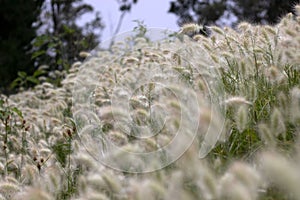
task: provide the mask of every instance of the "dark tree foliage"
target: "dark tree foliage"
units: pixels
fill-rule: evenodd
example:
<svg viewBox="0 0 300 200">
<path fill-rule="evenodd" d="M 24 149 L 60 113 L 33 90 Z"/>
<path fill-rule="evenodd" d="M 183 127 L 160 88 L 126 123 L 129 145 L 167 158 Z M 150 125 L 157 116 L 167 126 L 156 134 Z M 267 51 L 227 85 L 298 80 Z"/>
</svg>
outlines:
<svg viewBox="0 0 300 200">
<path fill-rule="evenodd" d="M 201 24 L 209 24 L 224 25 L 224 24 L 233 26 L 237 23 L 241 21 L 247 21 L 252 23 L 267 24 L 273 24 L 279 21 L 280 17 L 289 12 L 293 12 L 293 6 L 299 2 L 299 0 L 231 0 L 175 0 L 170 3 L 170 7 L 169 12 L 174 14 L 178 16 L 178 24 L 181 25 L 185 23 L 194 22 Z M 237 18 L 237 21 L 233 21 L 234 18 Z"/>
<path fill-rule="evenodd" d="M 137 3 L 138 0 L 117 0 L 118 4 L 120 5 L 119 10 L 122 12 L 130 11 L 132 7 L 132 5 Z"/>
<path fill-rule="evenodd" d="M 9 83 L 17 77 L 18 71 L 24 71 L 33 72 L 34 68 L 33 62 L 30 58 L 31 41 L 36 37 L 36 30 L 38 27 L 38 25 L 33 26 L 34 22 L 36 22 L 39 15 L 40 15 L 41 7 L 43 3 L 43 0 L 0 0 L 0 25 L 1 29 L 0 34 L 0 92 L 7 92 L 6 87 Z"/>
<path fill-rule="evenodd" d="M 34 69 L 33 73 L 27 69 L 18 71 L 18 76 L 10 85 L 10 89 L 15 92 L 21 89 L 32 87 L 44 81 L 50 82 L 56 86 L 60 86 L 61 81 L 64 77 L 65 73 L 75 61 L 80 60 L 79 55 L 80 51 L 89 51 L 95 48 L 99 42 L 100 36 L 104 27 L 101 18 L 97 12 L 94 19 L 85 23 L 79 23 L 79 20 L 87 13 L 93 13 L 93 7 L 87 4 L 83 3 L 83 0 L 44 0 L 42 5 L 40 14 L 34 23 L 39 27 L 34 38 L 32 38 L 30 52 L 32 54 L 27 57 L 27 61 L 31 62 L 30 67 Z"/>
<path fill-rule="evenodd" d="M 171 2 L 169 12 L 173 13 L 179 17 L 178 22 L 180 26 L 186 23 L 193 22 L 197 22 L 203 24 L 212 23 L 216 21 L 222 16 L 223 16 L 224 12 L 226 9 L 226 0 L 217 1 L 203 0 L 179 0 L 177 1 L 173 1 Z"/>
<path fill-rule="evenodd" d="M 87 4 L 83 3 L 83 0 L 46 0 L 41 17 L 40 21 L 43 25 L 41 29 L 42 34 L 40 34 L 34 41 L 34 53 L 33 57 L 36 61 L 35 65 L 40 65 L 45 64 L 50 66 L 50 70 L 68 70 L 71 64 L 75 61 L 79 59 L 79 53 L 82 51 L 89 51 L 96 47 L 99 42 L 102 30 L 103 30 L 104 26 L 98 12 L 93 20 L 88 22 L 81 26 L 78 25 L 78 21 L 84 14 L 93 12 L 93 7 Z"/>
</svg>

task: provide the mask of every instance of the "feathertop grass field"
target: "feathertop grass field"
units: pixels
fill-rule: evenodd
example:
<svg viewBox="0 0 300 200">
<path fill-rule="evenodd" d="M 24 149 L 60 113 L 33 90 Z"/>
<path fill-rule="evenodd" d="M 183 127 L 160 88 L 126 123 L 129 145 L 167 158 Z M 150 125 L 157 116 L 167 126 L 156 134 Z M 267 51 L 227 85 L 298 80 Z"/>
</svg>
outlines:
<svg viewBox="0 0 300 200">
<path fill-rule="evenodd" d="M 7 97 L 2 94 L 0 102 L 0 176 L 0 200 L 21 199 L 27 200 L 42 199 L 86 199 L 90 200 L 111 199 L 219 199 L 242 200 L 267 199 L 300 199 L 300 147 L 300 4 L 295 7 L 297 15 L 286 14 L 277 25 L 254 25 L 244 22 L 239 24 L 236 29 L 213 27 L 209 27 L 211 34 L 207 37 L 195 34 L 203 27 L 193 24 L 187 24 L 178 32 L 158 41 L 151 41 L 144 26 L 136 27 L 134 36 L 114 43 L 110 50 L 98 49 L 90 53 L 82 52 L 79 56 L 86 57 L 86 61 L 74 63 L 62 83 L 62 87 L 56 87 L 46 81 L 32 89 Z M 138 156 L 134 154 L 149 155 L 148 152 L 161 152 L 153 157 Z M 114 145 L 126 152 L 110 150 Z M 167 83 L 169 88 L 164 88 L 161 83 Z M 131 92 L 127 93 L 121 88 L 126 88 Z M 179 141 L 175 139 L 178 135 L 182 136 Z M 172 144 L 168 150 L 160 151 Z"/>
</svg>

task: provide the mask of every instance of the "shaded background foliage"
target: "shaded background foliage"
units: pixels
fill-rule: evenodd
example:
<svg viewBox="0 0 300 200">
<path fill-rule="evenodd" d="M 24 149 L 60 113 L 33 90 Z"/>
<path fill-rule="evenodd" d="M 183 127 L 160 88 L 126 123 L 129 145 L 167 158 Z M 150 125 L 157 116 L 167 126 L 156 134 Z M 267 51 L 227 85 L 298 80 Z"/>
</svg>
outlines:
<svg viewBox="0 0 300 200">
<path fill-rule="evenodd" d="M 0 88 L 4 91 L 5 86 L 9 85 L 10 82 L 17 77 L 17 71 L 26 71 L 31 74 L 34 70 L 34 61 L 30 59 L 30 49 L 32 49 L 31 41 L 36 37 L 36 31 L 38 28 L 38 24 L 34 23 L 38 20 L 37 19 L 40 14 L 43 1 L 41 0 L 0 0 L 0 24 L 1 28 L 0 35 Z M 16 5 L 20 5 L 17 8 Z"/>
<path fill-rule="evenodd" d="M 39 83 L 38 76 L 43 75 L 48 76 L 48 81 L 50 81 L 48 73 L 57 70 L 61 71 L 69 69 L 71 64 L 78 59 L 79 52 L 84 50 L 88 51 L 94 48 L 100 40 L 101 36 L 101 31 L 105 27 L 98 12 L 95 14 L 95 18 L 81 26 L 76 23 L 79 18 L 84 14 L 93 12 L 93 7 L 80 0 L 1 0 L 0 21 L 2 27 L 0 34 L 0 88 L 3 93 L 10 93 L 16 90 L 17 87 L 21 86 L 26 88 Z M 37 71 L 40 65 L 48 65 L 42 70 Z"/>
<path fill-rule="evenodd" d="M 195 22 L 201 24 L 205 24 L 228 25 L 233 26 L 237 23 L 241 21 L 247 21 L 253 23 L 268 24 L 272 24 L 277 23 L 280 17 L 289 12 L 293 12 L 293 8 L 300 0 L 287 0 L 283 1 L 279 0 L 234 0 L 175 0 L 170 3 L 170 7 L 169 12 L 175 14 L 178 18 L 178 24 L 181 25 L 185 23 L 191 22 Z"/>
<path fill-rule="evenodd" d="M 93 7 L 82 0 L 0 0 L 0 23 L 1 27 L 0 36 L 0 92 L 8 94 L 16 91 L 20 87 L 27 88 L 40 83 L 39 76 L 46 76 L 47 80 L 59 86 L 60 79 L 56 76 L 52 77 L 48 74 L 55 71 L 65 71 L 67 72 L 73 62 L 81 59 L 78 56 L 80 51 L 88 51 L 92 49 L 100 42 L 102 32 L 105 26 L 100 14 L 93 12 Z M 293 6 L 300 0 L 288 0 L 284 1 L 278 0 L 250 0 L 246 1 L 240 0 L 174 0 L 170 2 L 169 13 L 174 14 L 178 17 L 178 24 L 181 25 L 185 23 L 193 22 L 206 25 L 206 24 L 227 25 L 232 26 L 241 21 L 248 21 L 252 23 L 273 24 L 277 22 L 280 17 L 288 12 L 293 12 Z M 118 32 L 125 14 L 129 12 L 134 4 L 143 2 L 136 0 L 116 0 L 119 5 L 120 18 L 114 32 L 115 36 Z M 81 26 L 76 23 L 78 19 L 87 13 L 94 13 L 95 18 Z M 39 70 L 40 65 L 47 65 L 48 67 Z"/>
<path fill-rule="evenodd" d="M 93 12 L 93 7 L 85 3 L 81 0 L 63 1 L 52 0 L 51 2 L 46 1 L 43 7 L 43 12 L 39 19 L 42 25 L 41 30 L 42 34 L 39 34 L 37 38 L 33 41 L 34 48 L 33 57 L 37 63 L 36 65 L 42 64 L 46 64 L 50 66 L 50 70 L 56 70 L 69 69 L 71 62 L 79 59 L 78 56 L 79 52 L 85 50 L 90 50 L 94 48 L 100 40 L 101 32 L 104 27 L 98 12 L 92 21 L 88 22 L 82 26 L 77 25 L 76 22 L 84 14 Z"/>
</svg>

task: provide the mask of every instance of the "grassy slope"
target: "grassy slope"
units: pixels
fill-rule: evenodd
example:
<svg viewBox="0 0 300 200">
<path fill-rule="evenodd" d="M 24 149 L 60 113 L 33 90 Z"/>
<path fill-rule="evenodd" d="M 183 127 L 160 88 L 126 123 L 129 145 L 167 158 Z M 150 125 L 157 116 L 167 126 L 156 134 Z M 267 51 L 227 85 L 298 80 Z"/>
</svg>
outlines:
<svg viewBox="0 0 300 200">
<path fill-rule="evenodd" d="M 82 65 L 76 63 L 60 88 L 54 88 L 51 84 L 45 83 L 31 90 L 10 97 L 1 102 L 1 135 L 0 168 L 1 175 L 0 190 L 0 199 L 239 199 L 300 199 L 300 194 L 298 189 L 300 173 L 298 169 L 300 160 L 298 147 L 300 115 L 300 18 L 289 14 L 276 26 L 256 26 L 241 22 L 237 30 L 212 28 L 212 35 L 208 38 L 198 35 L 192 40 L 182 35 L 174 41 L 162 41 L 159 46 L 142 38 L 133 38 L 136 44 L 132 47 L 125 44 L 115 44 L 114 53 L 102 51 Z M 187 134 L 193 131 L 194 119 L 200 123 L 195 142 L 177 161 L 161 170 L 140 175 L 116 171 L 100 164 L 90 155 L 99 153 L 99 145 L 93 138 L 96 133 L 99 140 L 108 138 L 120 146 L 142 152 L 153 151 L 169 142 L 180 125 L 184 126 Z M 162 122 L 159 116 L 148 116 L 148 105 L 162 102 L 171 116 L 167 125 L 157 136 L 141 141 L 134 138 L 131 134 L 142 134 L 142 130 L 137 130 L 125 119 L 124 129 L 119 129 L 113 121 L 114 117 L 123 121 L 127 110 L 110 102 L 113 98 L 113 87 L 120 82 L 130 88 L 139 88 L 130 102 L 135 122 L 144 125 L 157 127 Z M 171 85 L 177 95 L 193 97 L 199 97 L 200 116 L 186 116 L 188 120 L 179 121 L 181 111 L 193 112 L 191 105 L 178 105 L 178 101 L 172 92 L 164 91 L 162 99 L 151 95 L 155 87 L 147 83 L 143 89 L 134 84 L 149 76 L 156 70 L 160 70 L 174 82 L 179 78 L 178 85 Z M 198 158 L 198 152 L 208 130 L 212 136 L 222 129 L 218 143 L 203 160 Z M 85 104 L 88 97 L 91 84 L 96 84 L 92 103 Z M 213 103 L 224 105 L 221 109 L 211 110 Z M 121 154 L 115 158 L 121 163 L 127 162 Z M 96 130 L 89 126 L 90 120 L 99 125 Z M 92 106 L 98 112 L 90 114 L 87 106 Z M 178 76 L 173 77 L 170 71 L 176 71 Z M 112 108 L 119 111 L 113 114 Z M 162 76 L 153 80 L 162 80 Z M 122 99 L 117 99 L 118 103 L 122 103 Z M 154 163 L 148 162 L 149 167 Z"/>
</svg>

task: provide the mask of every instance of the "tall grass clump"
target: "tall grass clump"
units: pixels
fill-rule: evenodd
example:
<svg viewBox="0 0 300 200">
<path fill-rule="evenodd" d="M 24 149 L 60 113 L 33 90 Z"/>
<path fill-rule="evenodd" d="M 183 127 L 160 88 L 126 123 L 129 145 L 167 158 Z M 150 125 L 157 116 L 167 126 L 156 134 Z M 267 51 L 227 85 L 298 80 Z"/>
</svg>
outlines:
<svg viewBox="0 0 300 200">
<path fill-rule="evenodd" d="M 194 24 L 187 24 L 178 32 L 158 41 L 151 40 L 146 27 L 137 27 L 130 36 L 120 41 L 116 41 L 109 50 L 97 49 L 90 53 L 82 52 L 81 56 L 86 57 L 86 61 L 74 63 L 60 88 L 45 82 L 32 89 L 7 97 L 0 96 L 0 136 L 1 140 L 0 163 L 0 199 L 203 199 L 248 199 L 300 199 L 299 187 L 300 181 L 300 151 L 299 147 L 300 119 L 300 5 L 296 5 L 297 15 L 286 14 L 277 25 L 254 25 L 244 22 L 239 24 L 236 29 L 213 27 L 209 27 L 210 36 L 197 35 L 202 26 Z M 148 156 L 155 152 L 155 156 Z"/>
</svg>

